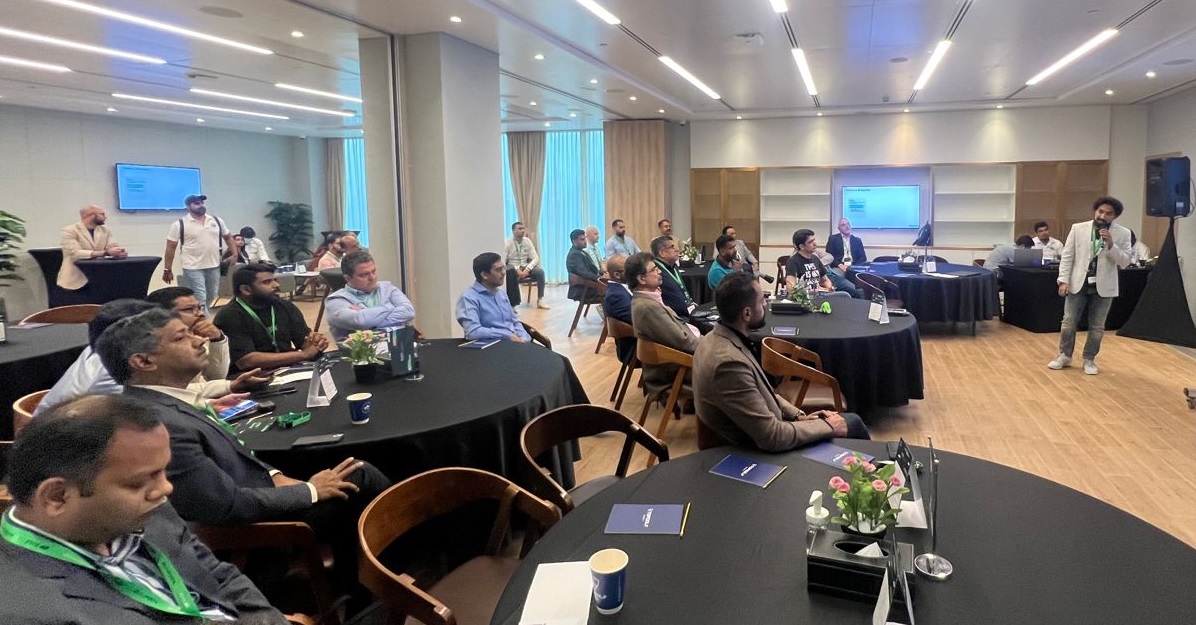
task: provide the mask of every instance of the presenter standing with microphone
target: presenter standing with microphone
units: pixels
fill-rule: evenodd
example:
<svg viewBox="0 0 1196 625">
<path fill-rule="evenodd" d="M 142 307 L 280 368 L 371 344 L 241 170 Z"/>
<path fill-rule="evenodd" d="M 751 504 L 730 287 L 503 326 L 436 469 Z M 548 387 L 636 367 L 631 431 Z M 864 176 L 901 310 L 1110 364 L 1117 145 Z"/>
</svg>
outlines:
<svg viewBox="0 0 1196 625">
<path fill-rule="evenodd" d="M 1123 213 L 1123 204 L 1113 197 L 1100 197 L 1094 203 L 1094 220 L 1073 224 L 1063 248 L 1057 281 L 1059 295 L 1066 298 L 1062 322 L 1059 353 L 1047 366 L 1055 371 L 1071 365 L 1078 317 L 1088 305 L 1088 334 L 1083 352 L 1083 371 L 1090 376 L 1098 374 L 1095 358 L 1099 351 L 1106 319 L 1113 300 L 1119 293 L 1119 269 L 1129 265 L 1131 257 L 1130 230 L 1113 222 Z"/>
</svg>

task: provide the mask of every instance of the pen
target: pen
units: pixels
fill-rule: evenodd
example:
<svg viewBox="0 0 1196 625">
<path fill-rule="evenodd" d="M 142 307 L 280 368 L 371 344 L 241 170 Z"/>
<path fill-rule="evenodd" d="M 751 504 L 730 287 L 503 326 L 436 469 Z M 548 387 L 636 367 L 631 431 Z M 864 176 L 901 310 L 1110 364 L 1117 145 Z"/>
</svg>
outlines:
<svg viewBox="0 0 1196 625">
<path fill-rule="evenodd" d="M 691 505 L 691 503 L 687 502 L 683 516 L 683 519 L 679 535 L 679 538 L 683 538 L 685 531 L 686 526 Z"/>
</svg>

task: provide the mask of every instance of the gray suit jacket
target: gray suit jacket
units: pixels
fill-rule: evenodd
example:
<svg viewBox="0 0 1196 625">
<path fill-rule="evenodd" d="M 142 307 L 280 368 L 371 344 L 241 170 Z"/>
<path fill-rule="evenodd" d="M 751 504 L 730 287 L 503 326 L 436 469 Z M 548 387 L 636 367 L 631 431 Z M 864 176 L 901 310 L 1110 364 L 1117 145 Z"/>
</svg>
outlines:
<svg viewBox="0 0 1196 625">
<path fill-rule="evenodd" d="M 168 477 L 175 487 L 170 501 L 184 519 L 211 525 L 237 525 L 269 520 L 312 507 L 311 492 L 306 483 L 276 488 L 269 473 L 272 468 L 256 458 L 228 432 L 191 406 L 170 396 L 150 389 L 126 385 L 124 393 L 150 402 L 156 407 L 156 414 L 166 427 L 170 435 L 171 459 L 167 469 Z"/>
<path fill-rule="evenodd" d="M 91 251 L 104 250 L 117 243 L 112 240 L 110 231 L 107 227 L 102 225 L 95 228 L 94 233 L 89 233 L 86 227 L 80 222 L 61 228 L 60 243 L 63 253 L 63 259 L 57 278 L 57 285 L 65 289 L 74 290 L 80 289 L 87 284 L 88 280 L 82 272 L 75 264 L 75 260 L 85 260 L 91 258 Z"/>
<path fill-rule="evenodd" d="M 689 329 L 687 323 L 679 318 L 674 311 L 648 296 L 633 291 L 631 306 L 632 324 L 637 338 L 643 338 L 691 355 L 697 347 L 700 340 Z M 642 374 L 643 383 L 650 397 L 662 395 L 673 383 L 678 369 L 677 365 L 651 366 L 644 364 Z"/>
<path fill-rule="evenodd" d="M 1068 284 L 1068 293 L 1079 294 L 1085 286 L 1088 267 L 1093 256 L 1092 237 L 1093 221 L 1090 220 L 1073 225 L 1064 245 L 1059 266 L 1058 282 Z M 1130 230 L 1114 222 L 1109 229 L 1114 245 L 1100 252 L 1097 259 L 1096 286 L 1097 293 L 1102 297 L 1117 297 L 1119 293 L 1119 275 L 1118 270 L 1130 264 L 1132 249 L 1130 241 Z"/>
<path fill-rule="evenodd" d="M 11 625 L 148 625 L 160 623 L 194 623 L 195 620 L 161 613 L 127 598 L 92 571 L 41 555 L 0 540 L 0 623 Z M 248 622 L 281 625 L 286 622 L 281 613 L 273 609 L 253 583 L 232 565 L 218 560 L 187 528 L 168 503 L 160 508 L 147 521 L 143 540 L 166 554 L 192 592 L 200 596 L 202 605 L 215 604 L 228 614 L 243 618 L 252 614 Z"/>
<path fill-rule="evenodd" d="M 697 415 L 709 427 L 733 444 L 754 447 L 771 452 L 787 451 L 809 443 L 833 437 L 833 429 L 822 419 L 796 420 L 802 411 L 774 392 L 761 366 L 736 332 L 720 323 L 714 330 L 702 338 L 694 355 L 693 385 Z"/>
</svg>

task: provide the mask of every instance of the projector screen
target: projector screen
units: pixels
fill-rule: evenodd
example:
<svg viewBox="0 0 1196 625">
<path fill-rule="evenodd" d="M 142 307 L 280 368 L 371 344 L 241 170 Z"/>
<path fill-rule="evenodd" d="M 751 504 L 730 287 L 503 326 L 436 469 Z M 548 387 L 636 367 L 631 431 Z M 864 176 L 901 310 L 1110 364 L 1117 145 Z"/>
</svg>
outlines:
<svg viewBox="0 0 1196 625">
<path fill-rule="evenodd" d="M 921 225 L 921 188 L 917 185 L 872 185 L 868 186 L 842 186 L 842 216 L 850 221 L 854 229 L 902 229 L 917 230 Z"/>
<path fill-rule="evenodd" d="M 184 210 L 183 199 L 188 195 L 201 193 L 201 171 L 195 168 L 157 166 L 117 163 L 116 168 L 116 178 L 118 197 L 118 208 L 123 211 L 145 211 Z"/>
</svg>

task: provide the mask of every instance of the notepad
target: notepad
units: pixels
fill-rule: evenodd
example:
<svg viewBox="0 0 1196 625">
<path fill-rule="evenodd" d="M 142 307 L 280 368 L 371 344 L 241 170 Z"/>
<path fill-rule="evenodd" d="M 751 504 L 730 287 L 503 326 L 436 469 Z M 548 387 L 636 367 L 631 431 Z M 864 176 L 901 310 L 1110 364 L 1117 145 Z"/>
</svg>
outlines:
<svg viewBox="0 0 1196 625">
<path fill-rule="evenodd" d="M 682 535 L 688 514 L 689 504 L 614 504 L 604 531 L 608 534 L 649 534 Z"/>
<path fill-rule="evenodd" d="M 836 468 L 843 469 L 843 460 L 853 454 L 857 454 L 865 461 L 872 462 L 875 457 L 871 455 L 841 447 L 828 442 L 822 442 L 806 449 L 802 456 Z"/>
<path fill-rule="evenodd" d="M 485 349 L 499 343 L 502 339 L 494 339 L 484 340 L 481 339 L 477 340 L 469 341 L 459 345 L 459 347 L 471 349 Z"/>
<path fill-rule="evenodd" d="M 773 336 L 784 337 L 790 337 L 798 335 L 798 328 L 790 326 L 772 326 Z"/>
<path fill-rule="evenodd" d="M 588 622 L 592 584 L 589 565 L 587 561 L 547 563 L 538 565 L 526 598 L 519 625 L 584 625 Z"/>
<path fill-rule="evenodd" d="M 765 488 L 775 480 L 787 467 L 765 463 L 743 456 L 732 454 L 727 456 L 710 469 L 710 473 L 738 481 L 756 485 Z"/>
</svg>

